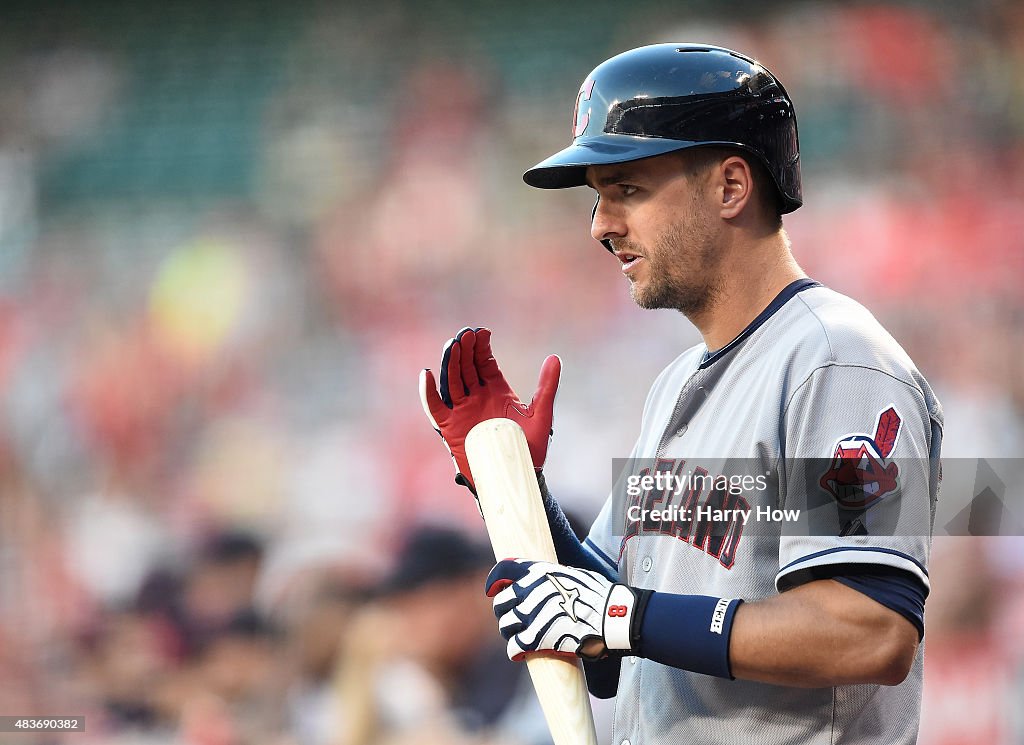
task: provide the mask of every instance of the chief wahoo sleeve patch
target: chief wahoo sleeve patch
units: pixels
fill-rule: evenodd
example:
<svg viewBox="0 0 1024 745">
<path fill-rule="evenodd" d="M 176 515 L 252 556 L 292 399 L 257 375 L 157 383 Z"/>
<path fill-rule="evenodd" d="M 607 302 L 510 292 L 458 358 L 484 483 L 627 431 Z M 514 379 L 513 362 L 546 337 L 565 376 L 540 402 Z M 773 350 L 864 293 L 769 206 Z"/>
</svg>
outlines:
<svg viewBox="0 0 1024 745">
<path fill-rule="evenodd" d="M 899 436 L 902 420 L 893 405 L 878 414 L 874 437 L 864 434 L 850 434 L 840 438 L 837 443 L 828 469 L 819 481 L 821 487 L 830 493 L 842 507 L 850 509 L 863 509 L 897 489 L 898 465 L 889 460 Z"/>
</svg>

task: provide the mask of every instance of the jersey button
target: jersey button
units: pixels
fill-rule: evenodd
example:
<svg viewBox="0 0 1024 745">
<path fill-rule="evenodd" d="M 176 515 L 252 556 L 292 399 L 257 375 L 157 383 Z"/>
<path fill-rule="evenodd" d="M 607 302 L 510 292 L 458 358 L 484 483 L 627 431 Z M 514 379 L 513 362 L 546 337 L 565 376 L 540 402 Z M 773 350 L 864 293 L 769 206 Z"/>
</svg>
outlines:
<svg viewBox="0 0 1024 745">
<path fill-rule="evenodd" d="M 678 428 L 675 433 L 676 437 L 682 437 L 685 433 L 687 431 L 688 425 L 684 424 Z"/>
<path fill-rule="evenodd" d="M 643 572 L 649 572 L 654 564 L 650 556 L 643 558 L 642 567 Z"/>
</svg>

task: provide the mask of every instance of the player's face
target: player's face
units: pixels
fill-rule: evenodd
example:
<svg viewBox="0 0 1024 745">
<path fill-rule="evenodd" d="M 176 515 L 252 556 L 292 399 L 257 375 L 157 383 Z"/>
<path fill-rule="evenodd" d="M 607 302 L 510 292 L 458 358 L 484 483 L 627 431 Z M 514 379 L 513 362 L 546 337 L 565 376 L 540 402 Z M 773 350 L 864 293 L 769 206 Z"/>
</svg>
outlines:
<svg viewBox="0 0 1024 745">
<path fill-rule="evenodd" d="M 713 193 L 705 174 L 693 174 L 684 167 L 684 154 L 674 153 L 630 163 L 604 166 L 593 166 L 588 169 L 588 182 L 598 193 L 599 199 L 592 226 L 592 234 L 597 240 L 609 239 L 629 283 L 634 301 L 642 308 L 674 308 L 688 315 L 698 314 L 706 308 L 718 292 L 718 279 L 720 222 L 713 208 Z"/>
</svg>

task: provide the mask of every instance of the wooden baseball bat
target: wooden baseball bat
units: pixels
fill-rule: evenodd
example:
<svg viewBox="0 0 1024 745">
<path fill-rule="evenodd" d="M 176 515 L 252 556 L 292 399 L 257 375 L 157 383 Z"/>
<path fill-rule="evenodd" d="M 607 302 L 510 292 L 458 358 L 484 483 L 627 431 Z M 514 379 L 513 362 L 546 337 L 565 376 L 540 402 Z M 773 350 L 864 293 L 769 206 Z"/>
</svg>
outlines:
<svg viewBox="0 0 1024 745">
<path fill-rule="evenodd" d="M 510 419 L 496 418 L 479 423 L 468 434 L 465 445 L 486 526 L 496 559 L 519 558 L 557 562 L 556 555 L 525 435 L 521 427 Z M 555 745 L 597 745 L 597 738 L 584 675 L 580 662 L 533 652 L 527 656 L 526 662 Z"/>
</svg>

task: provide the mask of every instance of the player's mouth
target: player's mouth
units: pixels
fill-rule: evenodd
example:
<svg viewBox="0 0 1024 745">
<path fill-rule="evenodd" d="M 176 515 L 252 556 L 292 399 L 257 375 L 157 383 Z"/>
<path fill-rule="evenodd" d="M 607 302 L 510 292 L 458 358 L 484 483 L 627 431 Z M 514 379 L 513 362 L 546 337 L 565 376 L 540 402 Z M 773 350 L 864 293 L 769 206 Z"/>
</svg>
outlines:
<svg viewBox="0 0 1024 745">
<path fill-rule="evenodd" d="M 639 263 L 643 261 L 645 258 L 639 255 L 626 252 L 623 252 L 615 254 L 622 264 L 621 271 L 625 274 L 627 274 L 637 267 Z"/>
</svg>

